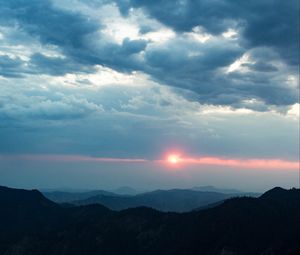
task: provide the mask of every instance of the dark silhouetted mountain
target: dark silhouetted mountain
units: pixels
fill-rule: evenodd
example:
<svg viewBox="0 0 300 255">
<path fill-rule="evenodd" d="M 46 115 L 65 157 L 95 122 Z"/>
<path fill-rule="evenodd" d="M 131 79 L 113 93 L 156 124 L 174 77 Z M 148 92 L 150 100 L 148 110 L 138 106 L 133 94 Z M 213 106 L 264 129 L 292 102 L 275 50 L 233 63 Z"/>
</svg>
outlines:
<svg viewBox="0 0 300 255">
<path fill-rule="evenodd" d="M 199 191 L 176 189 L 171 190 L 158 190 L 141 194 L 134 196 L 115 196 L 99 195 L 83 200 L 73 201 L 74 204 L 80 205 L 84 205 L 98 203 L 103 205 L 113 210 L 120 210 L 142 206 L 150 207 L 159 210 L 164 211 L 181 212 L 185 212 L 190 211 L 196 208 L 217 202 L 233 196 L 233 195 L 219 193 L 213 192 L 203 192 Z"/>
<path fill-rule="evenodd" d="M 30 222 L 33 217 L 36 222 L 43 222 L 46 217 L 48 220 L 58 212 L 60 211 L 60 206 L 44 197 L 38 190 L 33 190 L 13 189 L 5 187 L 0 187 L 0 204 L 1 208 L 0 213 L 0 219 L 6 219 L 1 223 L 1 228 L 8 229 L 18 229 L 21 227 L 25 226 L 33 227 L 32 223 Z M 9 220 L 13 218 L 13 220 Z"/>
<path fill-rule="evenodd" d="M 300 248 L 300 189 L 285 190 L 278 188 L 268 191 L 259 198 L 243 197 L 228 199 L 221 204 L 213 208 L 185 213 L 166 213 L 143 207 L 128 209 L 117 212 L 97 204 L 84 206 L 65 208 L 55 204 L 44 197 L 37 191 L 30 191 L 0 188 L 0 255 L 88 255 L 105 254 L 110 255 L 129 254 L 158 255 L 156 254 L 189 255 L 239 254 L 248 255 L 259 254 L 286 255 L 299 254 Z M 8 226 L 16 221 L 12 230 Z"/>
<path fill-rule="evenodd" d="M 193 209 L 193 211 L 197 211 L 211 208 L 221 205 L 223 203 L 224 203 L 225 200 L 220 200 L 222 201 L 216 201 L 218 202 L 208 204 L 203 206 L 201 206 L 197 208 Z"/>
<path fill-rule="evenodd" d="M 0 241 L 1 239 L 0 248 L 0 252 L 2 247 L 13 243 L 24 235 L 24 233 L 30 233 L 47 231 L 51 231 L 51 229 L 56 229 L 64 219 L 64 214 L 61 210 L 60 206 L 44 197 L 39 191 L 35 190 L 9 189 L 9 188 L 0 186 Z"/>
<path fill-rule="evenodd" d="M 291 202 L 300 202 L 296 199 L 298 198 L 299 200 L 299 189 L 296 189 L 294 188 L 290 190 L 288 190 L 278 187 L 276 187 L 266 192 L 262 195 L 261 194 L 261 199 L 266 199 L 274 201 L 280 202 L 284 201 L 288 203 Z"/>
</svg>

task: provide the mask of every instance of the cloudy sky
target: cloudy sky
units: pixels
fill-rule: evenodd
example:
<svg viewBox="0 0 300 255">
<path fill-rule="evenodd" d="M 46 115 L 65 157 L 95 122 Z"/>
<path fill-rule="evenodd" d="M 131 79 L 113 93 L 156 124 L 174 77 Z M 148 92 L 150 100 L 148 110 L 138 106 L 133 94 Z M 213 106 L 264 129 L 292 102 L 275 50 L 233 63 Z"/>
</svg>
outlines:
<svg viewBox="0 0 300 255">
<path fill-rule="evenodd" d="M 59 187 L 90 188 L 111 188 L 128 185 L 141 189 L 181 187 L 190 187 L 196 185 L 211 185 L 252 190 L 262 190 L 277 185 L 286 187 L 297 186 L 299 162 L 299 4 L 297 0 L 264 0 L 244 1 L 222 0 L 114 0 L 0 0 L 0 185 L 52 188 Z"/>
</svg>

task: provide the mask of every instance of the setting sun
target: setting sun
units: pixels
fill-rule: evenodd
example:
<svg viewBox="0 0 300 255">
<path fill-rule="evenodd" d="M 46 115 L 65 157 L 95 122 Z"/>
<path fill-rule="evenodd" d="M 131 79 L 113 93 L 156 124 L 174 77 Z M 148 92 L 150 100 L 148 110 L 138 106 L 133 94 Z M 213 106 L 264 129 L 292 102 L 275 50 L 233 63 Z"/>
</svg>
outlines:
<svg viewBox="0 0 300 255">
<path fill-rule="evenodd" d="M 180 159 L 179 155 L 173 154 L 172 154 L 168 156 L 167 161 L 172 164 L 176 164 L 179 163 Z"/>
</svg>

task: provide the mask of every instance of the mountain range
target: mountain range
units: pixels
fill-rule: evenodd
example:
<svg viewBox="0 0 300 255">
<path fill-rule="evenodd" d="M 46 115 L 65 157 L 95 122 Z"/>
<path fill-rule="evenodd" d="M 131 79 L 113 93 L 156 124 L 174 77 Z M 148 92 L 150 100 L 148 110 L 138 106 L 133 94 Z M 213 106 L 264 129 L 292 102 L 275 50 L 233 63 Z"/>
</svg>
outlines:
<svg viewBox="0 0 300 255">
<path fill-rule="evenodd" d="M 211 208 L 183 213 L 162 212 L 146 207 L 140 207 L 117 211 L 111 210 L 99 204 L 80 206 L 65 207 L 49 200 L 36 190 L 23 190 L 0 187 L 0 254 L 7 255 L 50 255 L 137 254 L 149 255 L 164 254 L 184 254 L 188 255 L 201 254 L 252 254 L 300 254 L 300 189 L 286 190 L 278 187 L 268 191 L 259 197 L 240 197 L 228 199 L 222 203 Z"/>
<path fill-rule="evenodd" d="M 133 189 L 126 188 L 125 191 L 132 192 L 132 195 L 118 194 L 102 190 L 77 193 L 56 191 L 54 192 L 44 192 L 43 194 L 52 201 L 59 203 L 66 203 L 78 205 L 101 204 L 113 210 L 121 210 L 140 206 L 144 206 L 159 210 L 161 211 L 184 212 L 190 211 L 197 208 L 208 206 L 232 197 L 243 196 L 257 196 L 260 194 L 254 193 L 246 193 L 235 190 L 220 190 L 210 186 L 188 189 L 157 190 L 138 194 L 134 194 Z M 218 192 L 220 191 L 224 191 L 224 193 Z M 234 191 L 231 193 L 228 191 Z"/>
</svg>

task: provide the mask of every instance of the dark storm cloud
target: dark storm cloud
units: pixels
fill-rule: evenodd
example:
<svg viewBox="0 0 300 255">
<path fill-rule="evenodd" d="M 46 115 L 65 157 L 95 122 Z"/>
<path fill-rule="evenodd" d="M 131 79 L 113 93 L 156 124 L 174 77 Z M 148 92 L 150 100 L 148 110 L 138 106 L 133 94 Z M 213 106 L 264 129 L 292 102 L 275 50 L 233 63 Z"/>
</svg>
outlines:
<svg viewBox="0 0 300 255">
<path fill-rule="evenodd" d="M 196 93 L 198 100 L 203 103 L 227 105 L 245 107 L 253 109 L 257 109 L 257 106 L 250 107 L 249 103 L 242 105 L 242 101 L 256 99 L 272 105 L 289 105 L 298 101 L 298 96 L 296 90 L 286 85 L 286 74 L 279 72 L 275 66 L 267 62 L 276 57 L 270 53 L 258 54 L 262 51 L 269 51 L 266 49 L 259 49 L 253 50 L 253 56 L 256 63 L 243 64 L 250 69 L 250 72 L 242 73 L 238 72 L 224 73 L 219 70 L 229 65 L 244 53 L 244 49 L 231 44 L 225 41 L 219 41 L 215 43 L 200 45 L 197 43 L 188 43 L 176 40 L 167 44 L 166 47 L 153 49 L 146 51 L 145 56 L 147 62 L 146 71 L 156 78 L 159 82 L 183 89 L 187 89 Z"/>
<path fill-rule="evenodd" d="M 99 26 L 88 19 L 77 13 L 67 12 L 53 7 L 50 1 L 41 1 L 35 0 L 31 1 L 15 0 L 10 1 L 0 0 L 0 25 L 8 28 L 19 27 L 20 31 L 24 31 L 38 39 L 43 45 L 55 45 L 61 48 L 66 55 L 73 54 L 77 51 L 82 51 L 85 47 L 85 41 L 87 36 L 98 30 Z M 70 58 L 65 59 L 52 57 L 47 57 L 42 54 L 37 53 L 32 55 L 28 63 L 32 70 L 25 70 L 20 64 L 10 71 L 15 74 L 30 73 L 44 73 L 52 75 L 61 75 L 69 72 L 80 71 L 82 65 L 77 64 Z M 25 41 L 25 47 L 31 48 L 31 42 Z M 4 76 L 8 76 L 9 72 L 0 72 Z M 14 64 L 17 64 L 16 59 Z"/>
<path fill-rule="evenodd" d="M 94 68 L 91 66 L 85 66 L 79 63 L 67 58 L 57 57 L 52 57 L 46 56 L 40 53 L 36 53 L 30 56 L 30 61 L 25 61 L 19 58 L 12 58 L 6 55 L 0 56 L 0 75 L 4 77 L 11 78 L 22 78 L 26 75 L 31 74 L 46 74 L 56 76 L 63 75 L 67 73 L 74 72 L 78 73 L 82 72 L 86 73 L 90 73 L 94 71 Z"/>
<path fill-rule="evenodd" d="M 4 55 L 2 56 L 0 56 L 0 75 L 6 77 L 12 77 L 10 78 L 17 77 L 22 77 L 22 71 L 24 62 L 20 59 L 19 58 L 15 59 L 8 57 L 10 56 Z"/>
<path fill-rule="evenodd" d="M 117 2 L 122 13 L 126 15 L 131 8 L 142 8 L 152 17 L 177 31 L 176 37 L 163 44 L 155 45 L 146 40 L 133 40 L 127 37 L 119 44 L 106 37 L 102 29 L 110 24 L 101 24 L 87 16 L 73 11 L 56 7 L 49 1 L 0 0 L 0 23 L 7 27 L 18 27 L 40 41 L 44 46 L 55 45 L 63 57 L 51 57 L 38 52 L 31 55 L 27 65 L 20 59 L 7 56 L 2 57 L 0 75 L 8 77 L 21 77 L 25 74 L 47 74 L 57 76 L 68 73 L 93 72 L 95 65 L 103 65 L 121 72 L 141 71 L 150 75 L 152 79 L 169 86 L 192 91 L 200 102 L 220 105 L 243 106 L 242 102 L 253 98 L 268 104 L 281 105 L 289 105 L 298 102 L 297 89 L 286 85 L 286 77 L 291 74 L 296 74 L 299 54 L 298 5 L 297 0 L 284 1 L 274 0 L 250 1 L 234 1 L 226 0 L 218 1 L 198 0 L 164 1 L 158 0 L 150 1 L 130 0 Z M 252 62 L 241 64 L 250 70 L 246 73 L 227 73 L 223 70 L 247 52 L 251 52 Z M 215 35 L 215 39 L 202 43 L 196 42 L 188 38 L 185 32 L 190 32 L 196 26 L 202 26 L 206 32 Z M 239 38 L 235 41 L 223 39 L 220 34 L 233 27 L 239 31 Z M 284 61 L 288 67 L 284 70 L 280 70 L 272 62 L 280 62 Z M 88 4 L 96 8 L 110 1 L 94 1 Z M 150 32 L 151 28 L 142 24 L 139 30 L 141 34 Z M 137 54 L 143 51 L 143 58 Z M 30 47 L 30 43 L 24 46 Z"/>
<path fill-rule="evenodd" d="M 200 49 L 193 45 L 184 44 L 179 46 L 168 45 L 169 47 L 155 49 L 146 52 L 148 72 L 159 81 L 172 86 L 190 90 L 196 92 L 200 101 L 206 103 L 232 105 L 242 105 L 238 102 L 251 99 L 261 100 L 268 104 L 281 105 L 292 104 L 299 101 L 297 89 L 287 87 L 285 79 L 289 73 L 282 74 L 275 65 L 269 62 L 276 61 L 283 61 L 291 67 L 290 72 L 297 75 L 297 65 L 299 65 L 299 5 L 297 0 L 285 1 L 264 0 L 260 1 L 233 1 L 229 0 L 217 1 L 200 0 L 154 1 L 129 0 L 118 2 L 121 12 L 126 16 L 130 8 L 143 8 L 151 16 L 180 33 L 189 32 L 196 26 L 201 26 L 204 30 L 214 35 L 220 35 L 231 27 L 240 31 L 239 47 L 234 48 L 229 44 L 222 45 L 223 41 L 206 49 Z M 231 63 L 247 51 L 251 51 L 253 63 L 242 64 L 242 67 L 247 67 L 250 72 L 229 74 L 220 73 L 218 69 Z M 189 49 L 200 52 L 199 56 L 188 57 Z"/>
<path fill-rule="evenodd" d="M 201 24 L 204 27 L 209 31 L 215 34 L 224 31 L 230 22 L 230 20 L 225 20 L 227 17 L 226 13 L 230 7 L 228 3 L 224 1 L 211 1 L 207 0 L 197 1 L 183 1 L 179 0 L 173 1 L 166 1 L 156 0 L 152 1 L 142 0 L 143 1 L 137 0 L 122 1 L 122 0 L 118 2 L 120 10 L 123 14 L 127 15 L 130 8 L 143 8 L 147 10 L 149 14 L 164 24 L 178 31 L 190 31 L 194 27 Z M 215 9 L 217 5 L 218 9 Z"/>
<path fill-rule="evenodd" d="M 78 14 L 64 11 L 53 7 L 50 1 L 44 1 L 34 0 L 30 1 L 20 0 L 14 0 L 10 1 L 0 0 L 1 5 L 0 10 L 2 24 L 6 25 L 10 25 L 15 23 L 23 29 L 36 36 L 45 44 L 53 44 L 64 47 L 75 48 L 79 48 L 83 46 L 85 36 L 97 30 L 98 28 L 95 23 L 91 22 L 86 18 Z"/>
<path fill-rule="evenodd" d="M 125 54 L 125 55 L 129 54 L 127 55 L 138 53 L 143 50 L 144 50 L 147 44 L 148 43 L 144 40 L 131 40 L 128 38 L 126 38 L 123 40 L 122 47 L 123 45 L 122 50 Z"/>
<path fill-rule="evenodd" d="M 87 67 L 69 59 L 58 57 L 48 57 L 40 53 L 36 53 L 32 55 L 30 60 L 30 64 L 37 74 L 38 73 L 42 73 L 51 75 L 55 76 L 64 75 L 65 73 L 76 72 L 83 72 L 87 73 L 95 71 L 94 70 L 91 66 Z"/>
<path fill-rule="evenodd" d="M 0 24 L 8 27 L 16 25 L 31 35 L 39 39 L 42 44 L 49 45 L 53 45 L 58 46 L 66 57 L 66 59 L 54 58 L 50 58 L 37 53 L 33 55 L 30 63 L 33 67 L 37 64 L 41 64 L 43 68 L 38 68 L 42 73 L 46 73 L 52 75 L 59 75 L 78 70 L 84 69 L 83 65 L 87 65 L 86 70 L 92 66 L 97 64 L 106 65 L 119 70 L 126 71 L 131 71 L 137 68 L 136 59 L 132 55 L 137 53 L 145 48 L 147 42 L 143 40 L 136 40 L 124 39 L 123 44 L 119 45 L 113 42 L 108 41 L 101 37 L 100 31 L 102 25 L 86 16 L 77 13 L 56 8 L 52 5 L 51 1 L 30 1 L 16 0 L 8 1 L 0 0 Z M 96 31 L 100 33 L 95 35 Z M 78 66 L 76 68 L 76 61 Z"/>
<path fill-rule="evenodd" d="M 126 1 L 118 1 L 119 7 L 123 14 L 127 14 L 130 8 L 144 8 L 150 15 L 164 24 L 180 32 L 191 31 L 194 26 L 201 26 L 210 33 L 215 34 L 220 34 L 230 27 L 242 29 L 243 35 L 246 43 L 248 47 L 253 47 L 268 46 L 276 48 L 284 59 L 291 64 L 297 65 L 299 62 L 299 43 L 297 39 L 299 36 L 299 2 L 295 0 L 284 1 L 276 0 L 246 1 L 220 0 L 222 1 L 200 0 L 184 0 L 166 1 L 156 0 L 152 1 L 142 0 L 130 0 Z"/>
<path fill-rule="evenodd" d="M 221 89 L 228 92 L 229 88 L 224 86 L 225 79 L 221 80 L 215 76 L 216 69 L 229 65 L 238 57 L 242 54 L 242 50 L 225 43 L 222 45 L 212 45 L 202 46 L 196 43 L 186 44 L 179 40 L 172 42 L 163 48 L 158 48 L 147 51 L 145 57 L 149 68 L 147 71 L 153 75 L 153 77 L 166 84 L 170 84 L 176 87 L 190 90 L 196 92 L 203 101 L 207 101 L 214 93 L 219 94 Z M 195 53 L 195 55 L 190 56 L 191 48 Z"/>
<path fill-rule="evenodd" d="M 271 64 L 270 64 L 260 61 L 261 62 L 257 62 L 253 64 L 250 63 L 246 64 L 242 64 L 242 66 L 245 66 L 249 68 L 254 71 L 263 72 L 273 72 L 278 71 L 277 67 Z"/>
</svg>

